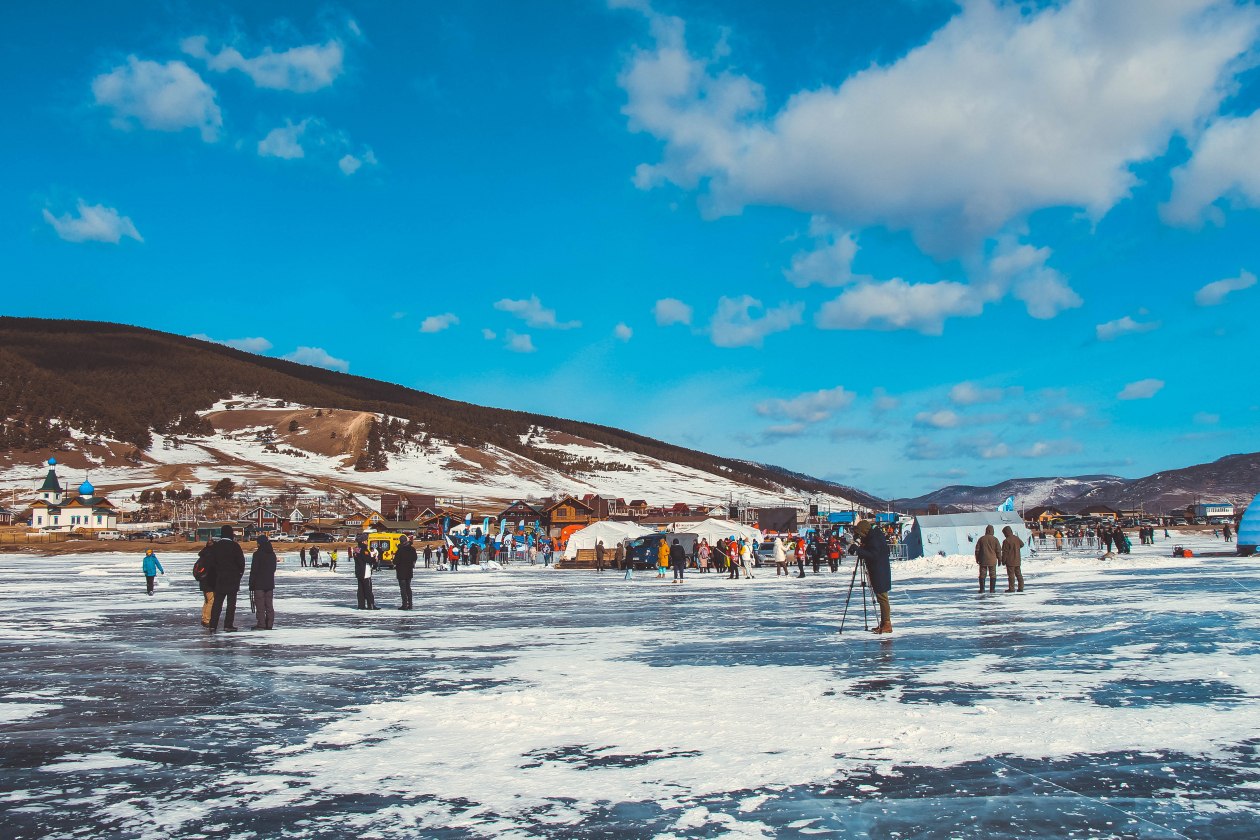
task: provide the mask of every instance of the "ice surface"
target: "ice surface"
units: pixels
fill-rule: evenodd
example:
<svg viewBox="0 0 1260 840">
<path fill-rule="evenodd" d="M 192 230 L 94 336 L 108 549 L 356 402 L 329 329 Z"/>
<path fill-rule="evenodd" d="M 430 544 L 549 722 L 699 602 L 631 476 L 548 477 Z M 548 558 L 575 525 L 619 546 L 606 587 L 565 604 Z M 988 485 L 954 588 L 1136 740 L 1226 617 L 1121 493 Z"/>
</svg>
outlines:
<svg viewBox="0 0 1260 840">
<path fill-rule="evenodd" d="M 1170 558 L 1170 541 L 1103 563 L 1090 556 L 1037 555 L 1025 561 L 1026 593 L 977 596 L 970 558 L 931 558 L 895 565 L 893 637 L 864 633 L 859 590 L 837 635 L 851 570 L 784 580 L 763 568 L 752 581 L 695 575 L 679 587 L 643 574 L 547 571 L 517 565 L 489 574 L 421 570 L 415 582 L 415 612 L 402 612 L 388 572 L 375 577 L 380 612 L 355 612 L 351 574 L 301 569 L 287 556 L 278 576 L 276 631 L 209 635 L 198 626 L 200 596 L 188 571 L 191 555 L 162 555 L 170 586 L 146 597 L 138 556 L 6 557 L 0 567 L 0 646 L 8 666 L 0 677 L 0 810 L 10 836 L 175 836 L 222 834 L 276 837 L 729 836 L 1029 837 L 1034 836 L 1255 837 L 1259 829 L 1260 560 L 1223 557 Z M 243 594 L 237 625 L 253 623 Z M 1186 539 L 1199 552 L 1225 544 Z"/>
</svg>

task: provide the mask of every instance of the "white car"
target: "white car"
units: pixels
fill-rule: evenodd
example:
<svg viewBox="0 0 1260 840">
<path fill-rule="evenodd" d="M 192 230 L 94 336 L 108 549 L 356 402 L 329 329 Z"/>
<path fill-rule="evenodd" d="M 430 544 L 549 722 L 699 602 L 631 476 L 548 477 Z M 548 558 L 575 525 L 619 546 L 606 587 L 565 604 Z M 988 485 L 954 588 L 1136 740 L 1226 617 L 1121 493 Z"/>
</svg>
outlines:
<svg viewBox="0 0 1260 840">
<path fill-rule="evenodd" d="M 96 533 L 96 538 L 100 540 L 122 540 L 126 537 L 119 531 L 115 530 L 104 530 Z"/>
</svg>

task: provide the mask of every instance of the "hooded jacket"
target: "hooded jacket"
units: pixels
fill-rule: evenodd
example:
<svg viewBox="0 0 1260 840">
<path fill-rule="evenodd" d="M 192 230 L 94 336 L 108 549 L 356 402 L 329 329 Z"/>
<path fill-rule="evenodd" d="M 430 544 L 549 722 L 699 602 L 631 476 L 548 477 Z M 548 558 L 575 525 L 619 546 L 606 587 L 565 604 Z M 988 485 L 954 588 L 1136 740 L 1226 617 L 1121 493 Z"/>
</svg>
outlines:
<svg viewBox="0 0 1260 840">
<path fill-rule="evenodd" d="M 1001 558 L 1004 565 L 1009 566 L 1019 566 L 1021 563 L 1021 550 L 1024 545 L 1023 541 L 1015 534 L 1010 526 L 1006 526 L 1003 530 L 1005 538 L 1002 544 Z"/>
<path fill-rule="evenodd" d="M 270 591 L 275 589 L 275 575 L 278 559 L 272 546 L 267 537 L 259 537 L 257 550 L 252 554 L 248 585 L 249 591 Z"/>
<path fill-rule="evenodd" d="M 976 562 L 980 565 L 996 567 L 1003 551 L 1002 546 L 994 535 L 994 526 L 988 525 L 984 536 L 980 537 L 976 544 L 975 551 Z"/>
<path fill-rule="evenodd" d="M 150 577 L 155 576 L 159 571 L 164 574 L 164 570 L 155 553 L 147 553 L 143 559 L 143 574 Z"/>
<path fill-rule="evenodd" d="M 891 591 L 890 547 L 883 529 L 871 527 L 861 539 L 856 551 L 857 555 L 864 561 L 872 589 L 877 595 Z"/>
<path fill-rule="evenodd" d="M 418 556 L 414 545 L 409 541 L 397 549 L 394 554 L 393 563 L 397 579 L 402 580 L 409 580 L 413 578 Z"/>
<path fill-rule="evenodd" d="M 670 566 L 673 568 L 684 568 L 687 560 L 685 551 L 679 542 L 676 540 L 669 550 Z"/>
</svg>

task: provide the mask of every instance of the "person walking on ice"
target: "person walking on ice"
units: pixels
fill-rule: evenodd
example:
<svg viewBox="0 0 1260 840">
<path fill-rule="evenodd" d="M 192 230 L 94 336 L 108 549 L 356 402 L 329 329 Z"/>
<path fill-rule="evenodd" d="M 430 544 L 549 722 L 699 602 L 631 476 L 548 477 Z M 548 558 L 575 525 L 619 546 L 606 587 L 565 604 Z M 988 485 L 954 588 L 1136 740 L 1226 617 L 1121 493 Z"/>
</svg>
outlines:
<svg viewBox="0 0 1260 840">
<path fill-rule="evenodd" d="M 164 574 L 164 570 L 160 562 L 153 549 L 148 549 L 143 559 L 142 566 L 144 575 L 146 579 L 147 594 L 151 597 L 154 593 L 155 577 L 158 573 Z"/>
<path fill-rule="evenodd" d="M 984 535 L 977 540 L 975 551 L 975 556 L 979 569 L 979 593 L 984 594 L 986 577 L 989 584 L 989 593 L 995 592 L 996 580 L 996 568 L 1002 553 L 1002 546 L 994 535 L 994 529 L 992 525 L 988 525 Z"/>
<path fill-rule="evenodd" d="M 1006 592 L 1024 591 L 1024 582 L 1021 569 L 1022 558 L 1021 550 L 1024 545 L 1023 541 L 1015 534 L 1010 526 L 1006 526 L 1003 530 L 1004 538 L 1001 556 L 1002 563 L 1006 566 L 1008 578 L 1008 587 Z"/>
</svg>

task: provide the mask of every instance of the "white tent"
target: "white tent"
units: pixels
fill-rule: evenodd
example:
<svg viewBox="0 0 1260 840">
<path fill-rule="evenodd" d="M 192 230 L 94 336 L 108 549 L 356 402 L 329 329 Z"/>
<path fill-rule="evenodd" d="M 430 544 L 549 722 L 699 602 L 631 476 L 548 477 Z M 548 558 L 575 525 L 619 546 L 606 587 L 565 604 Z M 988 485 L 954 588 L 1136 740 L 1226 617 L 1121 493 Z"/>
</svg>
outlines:
<svg viewBox="0 0 1260 840">
<path fill-rule="evenodd" d="M 733 536 L 737 538 L 749 539 L 760 543 L 764 538 L 762 532 L 755 528 L 728 520 L 710 518 L 699 522 L 676 526 L 674 530 L 679 533 L 688 533 L 695 534 L 698 539 L 707 539 L 710 545 L 721 539 L 726 539 Z"/>
<path fill-rule="evenodd" d="M 993 525 L 996 537 L 1001 541 L 1003 528 L 1009 525 L 1027 546 L 1031 536 L 1021 516 L 1012 510 L 974 513 L 925 516 L 918 516 L 905 539 L 908 551 L 907 559 L 943 554 L 948 555 L 974 555 L 976 540 L 985 533 L 986 526 Z"/>
<path fill-rule="evenodd" d="M 1256 553 L 1256 546 L 1260 545 L 1260 494 L 1258 494 L 1246 510 L 1242 517 L 1238 527 L 1237 544 L 1240 554 Z"/>
<path fill-rule="evenodd" d="M 578 550 L 594 549 L 597 543 L 602 540 L 610 555 L 618 542 L 651 534 L 652 530 L 631 522 L 615 521 L 599 521 L 571 534 L 565 549 L 565 559 L 576 559 Z"/>
</svg>

